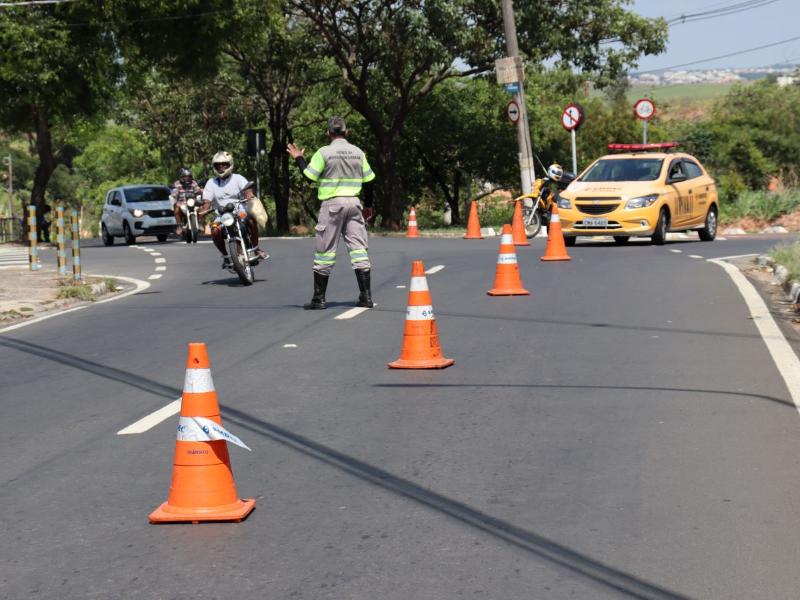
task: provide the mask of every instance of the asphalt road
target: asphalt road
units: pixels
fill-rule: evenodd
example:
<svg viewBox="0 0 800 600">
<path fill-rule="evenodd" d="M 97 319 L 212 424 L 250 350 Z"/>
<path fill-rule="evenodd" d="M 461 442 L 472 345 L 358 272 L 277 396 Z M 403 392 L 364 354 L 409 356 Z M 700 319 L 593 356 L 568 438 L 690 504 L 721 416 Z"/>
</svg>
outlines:
<svg viewBox="0 0 800 600">
<path fill-rule="evenodd" d="M 138 294 L 0 334 L 0 508 L 0 598 L 228 598 L 416 600 L 466 598 L 509 599 L 796 599 L 800 591 L 800 417 L 738 291 L 724 270 L 704 259 L 766 251 L 777 238 L 671 243 L 661 247 L 578 242 L 568 263 L 542 263 L 543 240 L 517 250 L 523 279 L 532 296 L 496 299 L 485 294 L 492 285 L 499 241 L 376 238 L 370 241 L 376 308 L 344 321 L 333 318 L 352 307 L 357 290 L 343 247 L 329 287 L 330 311 L 306 312 L 299 307 L 311 297 L 311 239 L 265 241 L 273 259 L 258 268 L 256 285 L 245 288 L 223 270 L 212 245 L 156 244 L 84 248 L 84 271 L 149 279 L 151 287 Z M 188 341 L 207 342 L 225 425 L 253 449 L 230 448 L 239 495 L 257 499 L 256 511 L 239 524 L 149 525 L 146 516 L 168 496 L 177 415 L 141 434 L 120 436 L 116 432 L 180 397 Z M 445 268 L 428 277 L 444 353 L 457 363 L 444 371 L 394 371 L 385 365 L 399 356 L 407 294 L 412 259 Z"/>
</svg>

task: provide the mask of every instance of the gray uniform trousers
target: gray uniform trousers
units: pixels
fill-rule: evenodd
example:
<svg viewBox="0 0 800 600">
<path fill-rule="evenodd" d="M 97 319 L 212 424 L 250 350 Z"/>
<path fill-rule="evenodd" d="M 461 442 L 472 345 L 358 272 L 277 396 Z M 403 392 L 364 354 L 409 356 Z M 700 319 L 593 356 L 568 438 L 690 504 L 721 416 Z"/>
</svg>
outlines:
<svg viewBox="0 0 800 600">
<path fill-rule="evenodd" d="M 368 236 L 360 202 L 357 197 L 335 197 L 323 202 L 320 209 L 316 231 L 314 265 L 313 270 L 323 275 L 329 276 L 336 262 L 336 252 L 340 235 L 341 234 L 349 251 L 351 264 L 354 269 L 370 269 L 370 264 L 367 251 L 368 245 Z"/>
</svg>

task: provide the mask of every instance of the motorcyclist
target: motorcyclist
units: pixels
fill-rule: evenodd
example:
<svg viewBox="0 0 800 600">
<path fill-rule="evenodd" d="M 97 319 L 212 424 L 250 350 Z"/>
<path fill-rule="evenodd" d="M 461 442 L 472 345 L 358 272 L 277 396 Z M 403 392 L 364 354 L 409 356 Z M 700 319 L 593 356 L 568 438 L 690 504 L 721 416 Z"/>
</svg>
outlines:
<svg viewBox="0 0 800 600">
<path fill-rule="evenodd" d="M 202 189 L 193 177 L 192 172 L 188 167 L 181 167 L 179 174 L 179 178 L 174 182 L 171 197 L 173 205 L 173 210 L 176 221 L 176 234 L 181 235 L 184 224 L 184 215 L 182 207 L 184 203 L 183 194 L 188 192 L 196 195 L 202 193 Z"/>
<path fill-rule="evenodd" d="M 206 182 L 203 192 L 203 201 L 210 203 L 212 209 L 216 210 L 218 214 L 212 226 L 212 238 L 215 245 L 224 258 L 222 268 L 229 268 L 232 264 L 224 240 L 220 224 L 219 212 L 229 203 L 239 202 L 243 191 L 246 199 L 252 199 L 254 195 L 251 189 L 245 189 L 248 183 L 247 179 L 241 175 L 233 172 L 234 164 L 232 155 L 225 151 L 218 151 L 212 159 L 212 165 L 215 176 Z M 262 259 L 267 259 L 269 255 L 259 248 L 258 226 L 253 218 L 248 215 L 244 221 L 250 238 L 251 244 L 257 256 Z"/>
</svg>

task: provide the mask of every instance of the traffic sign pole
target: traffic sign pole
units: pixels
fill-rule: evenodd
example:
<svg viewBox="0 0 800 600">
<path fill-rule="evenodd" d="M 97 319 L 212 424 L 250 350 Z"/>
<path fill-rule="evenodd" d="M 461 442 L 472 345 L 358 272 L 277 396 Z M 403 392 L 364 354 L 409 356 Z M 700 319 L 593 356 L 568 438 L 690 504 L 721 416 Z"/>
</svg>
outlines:
<svg viewBox="0 0 800 600">
<path fill-rule="evenodd" d="M 572 128 L 571 135 L 572 157 L 572 172 L 577 175 L 577 162 L 576 139 L 576 130 Z"/>
<path fill-rule="evenodd" d="M 645 144 L 647 143 L 648 129 L 648 120 L 643 120 L 643 143 Z"/>
</svg>

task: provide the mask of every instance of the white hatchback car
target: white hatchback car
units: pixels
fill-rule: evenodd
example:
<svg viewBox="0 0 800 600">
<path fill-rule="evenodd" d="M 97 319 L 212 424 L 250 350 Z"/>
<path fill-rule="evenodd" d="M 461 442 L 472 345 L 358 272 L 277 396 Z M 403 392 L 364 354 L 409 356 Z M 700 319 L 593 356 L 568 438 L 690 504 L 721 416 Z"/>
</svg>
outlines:
<svg viewBox="0 0 800 600">
<path fill-rule="evenodd" d="M 169 187 L 162 185 L 127 185 L 111 189 L 107 193 L 101 219 L 101 233 L 103 242 L 107 246 L 113 245 L 115 237 L 122 236 L 127 244 L 134 244 L 137 236 L 148 235 L 155 235 L 159 242 L 166 241 L 169 234 L 175 232 L 176 224 Z"/>
</svg>

